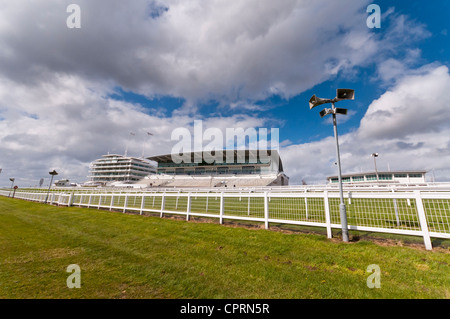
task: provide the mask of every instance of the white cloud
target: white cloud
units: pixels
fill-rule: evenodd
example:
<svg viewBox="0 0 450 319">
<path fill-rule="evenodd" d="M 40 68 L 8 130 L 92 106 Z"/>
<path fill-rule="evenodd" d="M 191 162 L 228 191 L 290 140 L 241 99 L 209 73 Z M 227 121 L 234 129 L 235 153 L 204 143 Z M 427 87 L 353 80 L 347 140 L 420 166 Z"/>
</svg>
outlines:
<svg viewBox="0 0 450 319">
<path fill-rule="evenodd" d="M 35 186 L 41 177 L 47 178 L 50 170 L 57 169 L 60 178 L 67 178 L 73 181 L 82 182 L 87 181 L 88 164 L 93 160 L 108 152 L 122 154 L 128 149 L 128 155 L 141 157 L 143 149 L 146 156 L 171 152 L 176 141 L 171 141 L 171 132 L 178 127 L 184 127 L 189 129 L 193 135 L 192 125 L 194 120 L 199 118 L 184 115 L 168 117 L 148 114 L 151 110 L 144 110 L 142 106 L 112 99 L 108 97 L 110 90 L 75 76 L 60 76 L 51 81 L 33 85 L 19 83 L 0 77 L 0 116 L 8 120 L 0 120 L 0 166 L 3 170 L 0 176 L 1 183 L 5 185 L 9 177 L 15 177 L 20 186 Z M 203 120 L 204 130 L 210 127 L 218 128 L 224 132 L 227 127 L 262 127 L 265 123 L 265 119 L 255 118 L 245 115 L 234 115 L 229 117 L 209 117 Z M 146 135 L 149 130 L 154 136 Z M 136 133 L 133 137 L 130 132 Z"/>
<path fill-rule="evenodd" d="M 173 0 L 161 2 L 138 0 L 126 4 L 122 1 L 77 1 L 81 8 L 82 29 L 68 29 L 65 25 L 67 1 L 25 2 L 14 2 L 3 0 L 0 16 L 0 66 L 2 73 L 18 81 L 37 81 L 45 77 L 52 77 L 55 73 L 70 73 L 97 81 L 110 81 L 126 89 L 148 95 L 171 95 L 185 98 L 190 102 L 201 100 L 216 99 L 230 103 L 248 99 L 263 99 L 272 93 L 287 97 L 297 94 L 331 77 L 341 70 L 350 69 L 373 57 L 377 51 L 377 41 L 365 26 L 365 1 L 347 0 L 336 2 L 325 1 L 289 0 L 278 2 L 266 0 L 233 1 L 223 0 L 195 0 L 185 1 Z M 161 15 L 153 19 L 150 15 L 156 11 Z M 154 9 L 167 6 L 167 11 Z"/>
<path fill-rule="evenodd" d="M 380 138 L 384 139 L 401 138 L 405 137 L 411 134 L 434 132 L 439 133 L 443 126 L 446 127 L 450 121 L 450 115 L 448 111 L 448 106 L 450 103 L 450 96 L 447 91 L 450 86 L 450 79 L 447 67 L 442 66 L 429 70 L 429 67 L 425 67 L 420 70 L 421 74 L 408 76 L 404 78 L 392 89 L 371 104 L 365 116 L 361 122 L 361 126 L 359 133 L 362 138 Z"/>
<path fill-rule="evenodd" d="M 343 173 L 349 173 L 374 170 L 371 153 L 378 152 L 380 156 L 377 161 L 379 170 L 397 170 L 410 169 L 425 170 L 434 171 L 437 180 L 445 181 L 450 179 L 450 173 L 448 166 L 450 159 L 450 116 L 447 109 L 450 104 L 450 78 L 449 69 L 445 66 L 437 66 L 432 64 L 411 72 L 399 80 L 398 84 L 384 94 L 370 105 L 357 130 L 339 137 L 340 144 Z M 285 170 L 290 175 L 293 182 L 300 183 L 302 179 L 311 182 L 325 182 L 325 177 L 331 175 L 337 175 L 335 143 L 332 137 L 320 141 L 299 145 L 292 145 L 282 149 L 281 153 L 284 159 Z"/>
<path fill-rule="evenodd" d="M 23 182 L 34 184 L 51 169 L 58 167 L 64 177 L 84 182 L 88 163 L 108 151 L 122 154 L 127 144 L 132 155 L 140 156 L 143 145 L 148 154 L 170 153 L 170 134 L 175 127 L 191 127 L 194 119 L 203 119 L 206 127 L 260 127 L 275 120 L 238 115 L 225 117 L 195 114 L 199 101 L 215 99 L 224 105 L 253 109 L 260 107 L 253 102 L 274 94 L 290 98 L 342 72 L 351 73 L 354 68 L 383 60 L 385 52 L 398 50 L 405 43 L 428 36 L 422 24 L 412 26 L 404 15 L 382 39 L 365 27 L 367 1 L 353 0 L 330 1 L 288 0 L 279 2 L 266 0 L 233 1 L 225 0 L 173 0 L 163 1 L 137 0 L 126 2 L 120 0 L 100 1 L 78 0 L 82 13 L 82 29 L 66 28 L 66 6 L 72 2 L 53 0 L 32 2 L 0 0 L 0 147 L 0 165 L 3 169 L 0 181 L 8 180 L 6 174 L 20 175 Z M 388 151 L 385 147 L 399 148 L 411 155 L 419 152 L 445 154 L 446 138 L 429 140 L 434 133 L 430 126 L 447 133 L 440 102 L 434 99 L 435 104 L 427 110 L 425 123 L 420 123 L 410 115 L 407 119 L 385 116 L 395 108 L 403 110 L 410 104 L 419 111 L 418 103 L 412 104 L 410 87 L 424 88 L 418 81 L 434 82 L 438 78 L 446 81 L 444 69 L 428 72 L 424 69 L 414 76 L 408 76 L 394 88 L 396 98 L 388 92 L 372 104 L 358 132 L 342 137 L 343 151 L 349 165 L 361 163 L 363 154 L 373 152 L 375 147 Z M 334 169 L 334 139 L 328 138 L 320 142 L 286 147 L 285 165 L 294 179 L 303 176 L 319 180 Z M 182 109 L 174 111 L 171 117 L 165 117 L 136 105 L 107 98 L 116 86 L 151 97 L 168 95 L 184 98 L 186 102 Z M 389 64 L 379 67 L 381 77 L 386 80 L 403 78 L 407 66 L 400 64 L 395 73 L 389 74 Z M 389 144 L 375 139 L 393 137 Z M 129 131 L 137 131 L 136 138 L 130 140 Z M 155 134 L 149 143 L 146 130 Z M 378 123 L 384 127 L 381 134 L 374 124 Z M 408 125 L 408 120 L 416 123 L 412 130 Z M 412 139 L 419 131 L 421 135 L 417 141 Z M 411 165 L 420 166 L 417 158 Z M 390 10 L 389 17 L 397 16 Z M 347 171 L 356 168 L 348 165 Z"/>
</svg>

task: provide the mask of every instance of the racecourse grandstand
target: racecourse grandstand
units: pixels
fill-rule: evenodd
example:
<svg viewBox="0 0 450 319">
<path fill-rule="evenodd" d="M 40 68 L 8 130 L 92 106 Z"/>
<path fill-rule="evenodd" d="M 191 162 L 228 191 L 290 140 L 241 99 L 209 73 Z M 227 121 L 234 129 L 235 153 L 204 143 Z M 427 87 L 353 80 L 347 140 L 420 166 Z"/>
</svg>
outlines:
<svg viewBox="0 0 450 319">
<path fill-rule="evenodd" d="M 89 174 L 90 181 L 83 184 L 83 186 L 111 186 L 115 183 L 121 183 L 130 184 L 135 183 L 150 174 L 156 174 L 156 168 L 149 162 L 141 158 L 129 157 L 116 154 L 109 154 L 107 155 L 103 155 L 102 158 L 93 161 L 90 166 L 90 176 Z"/>
<path fill-rule="evenodd" d="M 242 187 L 265 186 L 281 186 L 288 185 L 290 179 L 283 173 L 283 165 L 277 150 L 225 150 L 223 151 L 201 152 L 193 152 L 181 155 L 177 154 L 170 154 L 150 157 L 148 159 L 157 163 L 157 174 L 149 175 L 137 183 L 140 184 L 145 184 L 149 187 L 163 187 L 168 188 L 175 187 L 179 188 L 188 187 Z"/>
</svg>

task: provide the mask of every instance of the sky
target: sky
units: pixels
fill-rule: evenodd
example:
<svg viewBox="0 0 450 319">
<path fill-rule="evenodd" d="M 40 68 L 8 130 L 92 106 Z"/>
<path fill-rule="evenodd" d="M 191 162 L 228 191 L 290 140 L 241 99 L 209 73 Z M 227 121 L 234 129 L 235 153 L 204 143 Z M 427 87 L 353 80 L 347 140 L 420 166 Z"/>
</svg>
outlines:
<svg viewBox="0 0 450 319">
<path fill-rule="evenodd" d="M 225 133 L 227 128 L 279 129 L 279 152 L 291 184 L 325 184 L 327 176 L 337 175 L 335 142 L 331 117 L 319 118 L 320 107 L 309 110 L 308 102 L 313 94 L 323 98 L 335 98 L 337 88 L 355 89 L 355 101 L 340 101 L 336 106 L 348 108 L 348 114 L 337 116 L 343 174 L 375 170 L 371 153 L 378 152 L 377 170 L 427 170 L 427 180 L 450 181 L 450 42 L 449 1 L 325 0 L 207 0 L 95 0 L 52 0 L 20 1 L 0 0 L 0 169 L 0 186 L 9 186 L 11 177 L 19 187 L 36 186 L 42 177 L 48 186 L 51 170 L 57 170 L 58 178 L 80 183 L 88 181 L 89 163 L 107 153 L 147 157 L 171 153 L 177 141 L 171 134 L 179 127 L 193 131 L 194 121 L 202 121 L 203 129 L 214 128 Z M 372 3 L 380 7 L 380 28 L 370 28 L 366 20 L 374 18 L 367 8 Z M 76 3 L 80 9 L 79 19 L 67 8 Z M 79 27 L 69 27 L 68 22 L 79 21 Z M 205 145 L 210 142 L 202 136 Z"/>
</svg>

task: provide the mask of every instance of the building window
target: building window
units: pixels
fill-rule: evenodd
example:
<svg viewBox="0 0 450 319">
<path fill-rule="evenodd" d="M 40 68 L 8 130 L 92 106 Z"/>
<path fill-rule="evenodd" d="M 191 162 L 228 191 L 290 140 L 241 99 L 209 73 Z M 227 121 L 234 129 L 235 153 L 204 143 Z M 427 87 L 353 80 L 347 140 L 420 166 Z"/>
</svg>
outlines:
<svg viewBox="0 0 450 319">
<path fill-rule="evenodd" d="M 379 174 L 379 180 L 393 180 L 392 174 Z"/>
<path fill-rule="evenodd" d="M 377 176 L 374 174 L 372 175 L 367 175 L 366 177 L 368 181 L 372 181 L 376 180 L 375 181 L 377 180 Z"/>
<path fill-rule="evenodd" d="M 218 167 L 217 172 L 219 174 L 228 174 L 228 167 Z"/>
<path fill-rule="evenodd" d="M 407 178 L 407 174 L 395 174 L 394 177 L 397 178 Z"/>
<path fill-rule="evenodd" d="M 422 178 L 422 174 L 409 174 L 409 177 L 412 178 Z"/>
<path fill-rule="evenodd" d="M 364 181 L 364 176 L 355 176 L 352 178 L 353 182 L 357 182 Z"/>
</svg>

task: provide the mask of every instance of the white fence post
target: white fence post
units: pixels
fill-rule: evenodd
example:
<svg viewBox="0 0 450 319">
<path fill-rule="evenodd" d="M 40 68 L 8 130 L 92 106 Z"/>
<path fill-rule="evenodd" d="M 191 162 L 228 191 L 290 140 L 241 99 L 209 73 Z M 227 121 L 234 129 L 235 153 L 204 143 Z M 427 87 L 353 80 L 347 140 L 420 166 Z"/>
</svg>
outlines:
<svg viewBox="0 0 450 319">
<path fill-rule="evenodd" d="M 224 207 L 224 193 L 222 192 L 220 197 L 220 201 L 219 214 L 220 215 L 219 222 L 221 224 L 223 224 Z"/>
<path fill-rule="evenodd" d="M 190 192 L 188 193 L 187 204 L 186 217 L 186 221 L 189 221 L 190 219 L 190 214 L 189 216 L 191 209 L 191 194 Z M 178 201 L 178 196 L 177 199 Z"/>
<path fill-rule="evenodd" d="M 145 194 L 142 194 L 141 204 L 140 211 L 140 215 L 142 215 L 145 204 Z"/>
<path fill-rule="evenodd" d="M 397 200 L 394 198 L 393 200 L 395 216 L 396 216 L 396 221 L 397 227 L 400 227 L 399 213 L 398 212 Z M 396 190 L 392 189 L 392 193 L 395 193 L 395 191 Z"/>
<path fill-rule="evenodd" d="M 324 199 L 325 217 L 327 233 L 327 238 L 332 238 L 331 221 L 329 206 L 328 193 L 328 191 L 324 191 Z"/>
<path fill-rule="evenodd" d="M 71 207 L 73 205 L 74 195 L 74 193 L 70 193 L 69 199 L 68 201 L 68 205 L 66 206 Z"/>
<path fill-rule="evenodd" d="M 128 194 L 126 194 L 125 197 L 124 205 L 123 212 L 124 214 L 126 211 L 126 210 L 128 203 Z"/>
<path fill-rule="evenodd" d="M 100 208 L 102 197 L 101 193 L 99 196 L 98 206 L 97 209 L 101 209 Z"/>
<path fill-rule="evenodd" d="M 92 194 L 89 194 L 89 197 L 88 204 L 87 208 L 91 208 L 90 207 L 92 196 Z"/>
<path fill-rule="evenodd" d="M 306 218 L 308 221 L 308 199 L 309 198 L 305 197 L 305 204 Z"/>
<path fill-rule="evenodd" d="M 111 200 L 110 204 L 109 211 L 112 211 L 112 209 L 114 201 L 114 193 L 112 193 L 111 196 Z"/>
<path fill-rule="evenodd" d="M 428 228 L 425 212 L 421 195 L 420 191 L 415 191 L 415 197 L 419 219 L 420 224 L 423 236 L 425 246 L 427 250 L 432 250 L 432 245 Z"/>
<path fill-rule="evenodd" d="M 165 191 L 162 196 L 161 203 L 161 207 L 160 216 L 162 219 L 163 215 L 163 211 L 165 207 Z"/>
<path fill-rule="evenodd" d="M 268 229 L 269 227 L 269 221 L 268 223 L 269 215 L 268 198 L 268 193 L 266 192 L 264 192 L 264 213 L 265 225 L 265 229 Z"/>
</svg>

